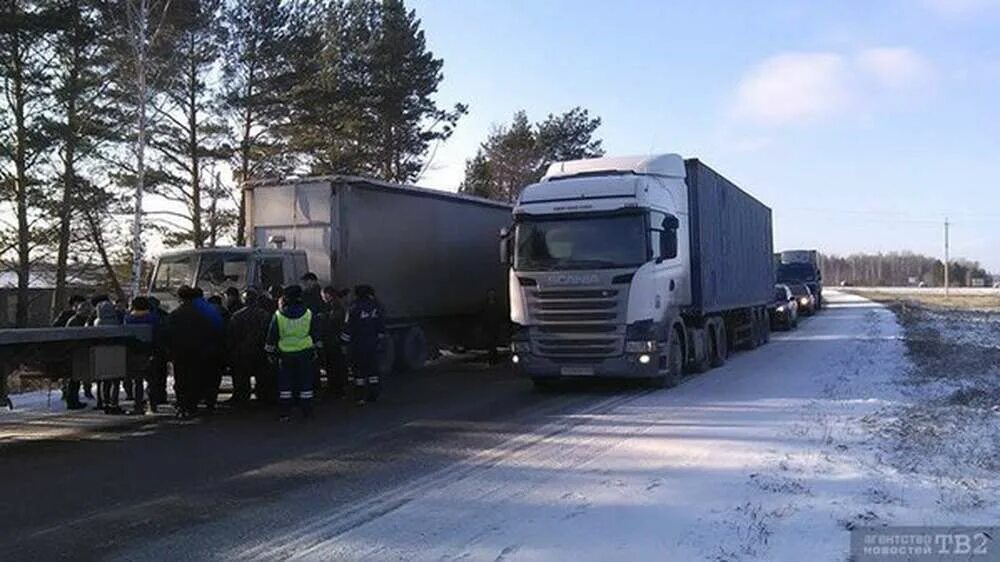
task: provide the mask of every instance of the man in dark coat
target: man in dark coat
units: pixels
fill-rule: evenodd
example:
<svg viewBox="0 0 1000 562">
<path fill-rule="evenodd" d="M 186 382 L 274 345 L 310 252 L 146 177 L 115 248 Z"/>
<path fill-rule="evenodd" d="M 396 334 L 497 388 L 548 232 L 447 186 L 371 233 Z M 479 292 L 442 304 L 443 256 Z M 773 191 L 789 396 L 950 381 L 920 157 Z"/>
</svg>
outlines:
<svg viewBox="0 0 1000 562">
<path fill-rule="evenodd" d="M 159 406 L 167 403 L 167 371 L 168 355 L 163 335 L 169 332 L 168 323 L 169 314 L 162 306 L 159 300 L 152 296 L 148 296 L 151 311 L 155 313 L 158 321 L 159 337 L 153 350 L 152 363 L 150 367 L 148 383 L 149 407 L 152 412 L 156 413 Z"/>
<path fill-rule="evenodd" d="M 264 308 L 259 293 L 252 287 L 244 292 L 244 306 L 231 316 L 227 332 L 227 351 L 233 371 L 233 395 L 230 402 L 234 405 L 242 405 L 248 402 L 251 394 L 251 377 L 255 383 L 255 393 L 258 399 L 264 401 L 273 401 L 271 383 L 272 376 L 264 349 L 272 314 Z"/>
<path fill-rule="evenodd" d="M 197 295 L 193 302 L 196 308 L 211 322 L 213 329 L 210 335 L 209 355 L 204 375 L 202 379 L 201 398 L 210 413 L 215 410 L 226 360 L 225 345 L 226 312 L 222 304 L 221 296 L 214 295 L 206 299 L 202 288 L 196 287 L 195 290 Z"/>
<path fill-rule="evenodd" d="M 314 316 L 324 315 L 328 310 L 327 304 L 323 298 L 317 276 L 310 272 L 305 274 L 301 277 L 302 287 L 302 300 L 304 305 L 311 311 Z"/>
<path fill-rule="evenodd" d="M 322 291 L 323 299 L 327 307 L 327 311 L 323 317 L 322 335 L 324 343 L 324 366 L 326 370 L 330 396 L 334 398 L 339 398 L 345 395 L 347 388 L 348 365 L 341 344 L 341 336 L 345 324 L 347 311 L 341 300 L 342 293 L 332 286 L 325 286 Z"/>
<path fill-rule="evenodd" d="M 174 366 L 174 382 L 178 417 L 187 418 L 195 414 L 200 399 L 203 395 L 204 381 L 210 374 L 215 362 L 213 355 L 216 351 L 215 346 L 220 344 L 214 342 L 218 329 L 208 315 L 199 310 L 199 291 L 188 286 L 181 286 L 177 294 L 182 303 L 169 315 L 167 340 L 170 356 Z"/>
<path fill-rule="evenodd" d="M 74 295 L 69 298 L 69 306 L 59 314 L 53 322 L 52 327 L 79 327 L 86 326 L 90 318 L 91 312 L 88 300 L 79 295 Z M 63 398 L 69 410 L 75 410 L 85 408 L 79 397 L 81 385 L 80 381 L 72 379 L 71 368 L 67 368 L 64 374 L 65 378 L 63 385 Z"/>
<path fill-rule="evenodd" d="M 366 285 L 359 285 L 355 290 L 355 299 L 350 308 L 341 338 L 342 342 L 348 346 L 350 360 L 354 370 L 353 377 L 353 387 L 354 397 L 358 405 L 363 405 L 366 401 L 373 402 L 378 399 L 381 389 L 380 375 L 378 367 L 378 357 L 380 345 L 387 334 L 382 311 L 376 299 L 374 289 Z"/>
</svg>

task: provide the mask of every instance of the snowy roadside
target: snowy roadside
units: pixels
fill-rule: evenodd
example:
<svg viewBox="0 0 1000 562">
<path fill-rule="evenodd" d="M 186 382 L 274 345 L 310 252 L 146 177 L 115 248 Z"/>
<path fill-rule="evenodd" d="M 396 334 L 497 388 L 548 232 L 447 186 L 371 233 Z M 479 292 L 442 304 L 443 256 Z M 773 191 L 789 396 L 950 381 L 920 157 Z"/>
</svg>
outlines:
<svg viewBox="0 0 1000 562">
<path fill-rule="evenodd" d="M 995 474 L 980 466 L 970 485 L 965 466 L 952 462 L 946 477 L 899 460 L 926 454 L 920 447 L 899 447 L 898 435 L 886 429 L 923 399 L 906 381 L 913 373 L 901 327 L 890 310 L 853 296 L 831 294 L 829 311 L 804 323 L 800 331 L 778 335 L 768 347 L 735 356 L 727 365 L 669 391 L 652 392 L 609 408 L 579 415 L 573 424 L 522 447 L 485 454 L 425 483 L 370 500 L 367 504 L 274 528 L 254 542 L 220 547 L 215 556 L 259 558 L 286 557 L 339 559 L 508 560 L 709 559 L 843 560 L 848 556 L 849 530 L 859 525 L 988 524 L 1000 516 Z"/>
</svg>

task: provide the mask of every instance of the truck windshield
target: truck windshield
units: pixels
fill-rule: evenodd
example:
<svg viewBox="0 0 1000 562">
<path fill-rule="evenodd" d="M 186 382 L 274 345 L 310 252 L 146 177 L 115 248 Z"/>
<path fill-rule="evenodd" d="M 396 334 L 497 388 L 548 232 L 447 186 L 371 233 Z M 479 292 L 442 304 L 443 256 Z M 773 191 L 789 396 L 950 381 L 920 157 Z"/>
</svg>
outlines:
<svg viewBox="0 0 1000 562">
<path fill-rule="evenodd" d="M 529 218 L 518 222 L 516 231 L 515 268 L 522 271 L 543 270 L 618 268 L 641 265 L 647 260 L 648 236 L 644 216 L 637 214 L 612 216 L 564 219 L 556 218 L 537 219 Z"/>
<path fill-rule="evenodd" d="M 207 293 L 218 293 L 229 287 L 244 288 L 247 284 L 248 258 L 246 254 L 213 253 L 203 253 L 199 264 L 196 285 L 201 288 Z"/>
<path fill-rule="evenodd" d="M 158 292 L 163 292 L 174 293 L 181 285 L 190 284 L 192 281 L 196 256 L 192 255 L 184 255 L 186 256 L 165 257 L 160 259 L 158 265 L 153 283 L 152 290 Z"/>
<path fill-rule="evenodd" d="M 786 263 L 778 266 L 777 273 L 777 280 L 780 282 L 811 282 L 816 280 L 816 273 L 815 268 L 812 264 L 804 263 Z"/>
</svg>

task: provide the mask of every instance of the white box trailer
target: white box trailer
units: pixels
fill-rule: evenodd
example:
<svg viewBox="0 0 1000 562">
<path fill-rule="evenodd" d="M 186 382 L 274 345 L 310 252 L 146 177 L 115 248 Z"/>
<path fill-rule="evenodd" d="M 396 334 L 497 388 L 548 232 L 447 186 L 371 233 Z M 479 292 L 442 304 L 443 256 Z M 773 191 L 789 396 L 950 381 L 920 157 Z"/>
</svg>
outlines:
<svg viewBox="0 0 1000 562">
<path fill-rule="evenodd" d="M 355 176 L 324 176 L 289 180 L 249 182 L 245 187 L 248 200 L 246 234 L 251 248 L 225 248 L 172 252 L 161 257 L 153 282 L 152 293 L 164 296 L 183 283 L 199 285 L 209 293 L 220 292 L 230 285 L 266 287 L 297 282 L 307 270 L 316 274 L 322 283 L 346 290 L 361 284 L 372 285 L 384 309 L 394 344 L 384 361 L 406 369 L 420 366 L 430 350 L 446 346 L 481 347 L 485 342 L 481 316 L 489 291 L 495 291 L 501 300 L 506 301 L 506 272 L 496 258 L 500 230 L 510 223 L 511 205 L 456 193 L 384 182 Z M 170 268 L 179 270 L 170 280 Z"/>
</svg>

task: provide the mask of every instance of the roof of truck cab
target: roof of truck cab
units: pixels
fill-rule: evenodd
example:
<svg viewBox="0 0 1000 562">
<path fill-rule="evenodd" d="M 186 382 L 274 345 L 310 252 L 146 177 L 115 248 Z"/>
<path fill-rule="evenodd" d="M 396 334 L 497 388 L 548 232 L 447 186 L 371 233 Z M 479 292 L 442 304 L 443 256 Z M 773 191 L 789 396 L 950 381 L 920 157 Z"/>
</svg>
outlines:
<svg viewBox="0 0 1000 562">
<path fill-rule="evenodd" d="M 450 199 L 457 199 L 489 206 L 510 209 L 514 208 L 512 204 L 471 195 L 440 189 L 422 187 L 406 184 L 394 183 L 367 177 L 347 175 L 323 175 L 282 178 L 268 178 L 248 181 L 243 184 L 244 190 L 292 185 L 324 182 L 335 183 L 363 184 L 370 187 L 388 190 L 405 191 L 416 195 Z"/>
<path fill-rule="evenodd" d="M 679 178 L 684 178 L 686 174 L 684 159 L 679 155 L 671 153 L 651 155 L 592 158 L 551 163 L 542 181 L 545 182 L 567 177 L 587 175 L 631 173 L 645 175 L 654 175 Z"/>
</svg>

